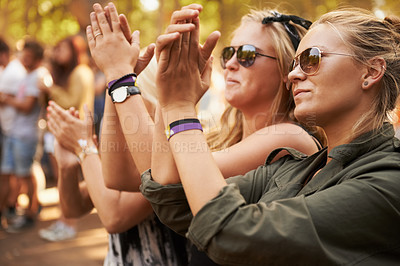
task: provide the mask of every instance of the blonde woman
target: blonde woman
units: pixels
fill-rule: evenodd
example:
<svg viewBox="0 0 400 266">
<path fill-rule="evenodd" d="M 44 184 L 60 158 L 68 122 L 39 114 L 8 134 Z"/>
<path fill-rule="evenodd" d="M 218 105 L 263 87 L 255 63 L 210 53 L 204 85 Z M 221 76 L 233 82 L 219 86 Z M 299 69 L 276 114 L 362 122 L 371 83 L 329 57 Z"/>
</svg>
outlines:
<svg viewBox="0 0 400 266">
<path fill-rule="evenodd" d="M 374 264 L 396 265 L 400 256 L 399 204 L 400 200 L 400 142 L 394 135 L 393 126 L 387 122 L 389 113 L 394 109 L 399 92 L 400 74 L 399 50 L 400 46 L 400 19 L 396 17 L 381 19 L 366 11 L 355 9 L 333 11 L 321 17 L 300 42 L 289 77 L 296 107 L 293 113 L 297 119 L 304 122 L 311 119 L 327 133 L 328 147 L 309 156 L 292 149 L 280 148 L 268 156 L 264 165 L 244 175 L 226 179 L 208 149 L 179 149 L 175 147 L 206 147 L 206 138 L 199 129 L 174 133 L 169 142 L 181 184 L 166 184 L 150 171 L 142 175 L 141 191 L 151 203 L 161 220 L 176 231 L 186 235 L 196 246 L 216 262 L 225 265 L 365 265 Z M 157 85 L 164 123 L 169 125 L 177 120 L 196 117 L 195 104 L 204 90 L 201 85 L 198 68 L 193 66 L 198 55 L 186 51 L 193 51 L 193 44 L 181 41 L 174 32 L 159 39 L 160 59 Z M 280 150 L 286 150 L 289 154 L 273 162 Z M 170 49 L 175 40 L 179 49 Z"/>
<path fill-rule="evenodd" d="M 213 151 L 213 156 L 220 170 L 225 177 L 242 174 L 262 164 L 269 153 L 275 149 L 282 146 L 294 148 L 306 154 L 313 154 L 322 146 L 316 138 L 308 133 L 305 129 L 317 130 L 311 125 L 300 125 L 293 116 L 294 105 L 292 96 L 286 88 L 287 72 L 296 47 L 307 28 L 301 25 L 309 25 L 307 21 L 298 17 L 284 15 L 272 10 L 252 11 L 242 18 L 241 24 L 235 31 L 230 46 L 224 48 L 221 54 L 221 62 L 226 83 L 225 98 L 230 105 L 222 116 L 222 126 L 215 132 L 211 133 L 208 139 L 208 143 Z M 160 162 L 152 168 L 152 172 L 167 183 L 176 183 L 177 171 L 171 168 L 168 160 L 162 159 L 169 153 L 158 153 L 153 155 L 153 160 Z M 192 5 L 173 14 L 172 22 L 191 19 L 191 12 L 200 11 L 202 6 Z M 164 143 L 161 147 L 165 147 L 165 138 L 161 135 L 156 142 Z M 323 135 L 315 131 L 322 141 Z M 285 155 L 282 151 L 277 157 Z"/>
</svg>

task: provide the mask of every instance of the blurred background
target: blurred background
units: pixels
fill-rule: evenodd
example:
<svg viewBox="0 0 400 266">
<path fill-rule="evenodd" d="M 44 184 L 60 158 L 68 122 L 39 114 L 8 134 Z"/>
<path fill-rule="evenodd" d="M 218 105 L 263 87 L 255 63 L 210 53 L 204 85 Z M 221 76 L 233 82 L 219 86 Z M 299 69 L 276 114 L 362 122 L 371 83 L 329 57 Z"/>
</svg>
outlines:
<svg viewBox="0 0 400 266">
<path fill-rule="evenodd" d="M 167 0 L 115 0 L 114 2 L 120 12 L 126 14 L 132 29 L 137 29 L 141 31 L 141 44 L 145 46 L 155 41 L 156 37 L 163 32 L 168 23 L 172 12 L 182 6 L 195 2 L 203 5 L 204 10 L 201 14 L 202 39 L 215 30 L 219 30 L 224 33 L 219 45 L 224 45 L 229 41 L 230 33 L 238 24 L 241 16 L 249 11 L 249 7 L 274 7 L 279 6 L 281 10 L 301 16 L 310 20 L 314 20 L 322 14 L 341 6 L 357 6 L 373 11 L 376 15 L 383 17 L 391 14 L 400 15 L 400 1 L 396 0 L 289 0 L 285 1 L 277 0 L 264 1 L 260 0 Z M 16 44 L 18 40 L 28 35 L 48 45 L 54 45 L 60 40 L 67 36 L 83 32 L 89 23 L 89 14 L 92 10 L 92 6 L 96 1 L 103 5 L 111 1 L 108 0 L 0 0 L 0 34 L 11 44 Z"/>
</svg>

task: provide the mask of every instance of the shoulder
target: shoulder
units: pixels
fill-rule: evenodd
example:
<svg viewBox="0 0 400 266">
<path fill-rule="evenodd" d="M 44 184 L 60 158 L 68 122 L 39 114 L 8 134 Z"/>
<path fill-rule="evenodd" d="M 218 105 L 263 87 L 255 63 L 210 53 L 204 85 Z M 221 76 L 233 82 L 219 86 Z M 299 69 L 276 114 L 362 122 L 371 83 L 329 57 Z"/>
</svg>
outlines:
<svg viewBox="0 0 400 266">
<path fill-rule="evenodd" d="M 292 123 L 279 123 L 277 124 L 271 125 L 263 128 L 252 134 L 254 135 L 261 134 L 282 135 L 300 135 L 305 136 L 309 135 L 302 127 L 296 124 Z"/>
<path fill-rule="evenodd" d="M 249 141 L 252 140 L 260 144 L 267 143 L 273 143 L 276 148 L 285 147 L 289 147 L 297 150 L 301 152 L 309 155 L 314 153 L 318 151 L 319 149 L 313 137 L 305 130 L 300 126 L 295 124 L 289 123 L 280 123 L 263 128 L 257 131 L 248 137 Z"/>
</svg>

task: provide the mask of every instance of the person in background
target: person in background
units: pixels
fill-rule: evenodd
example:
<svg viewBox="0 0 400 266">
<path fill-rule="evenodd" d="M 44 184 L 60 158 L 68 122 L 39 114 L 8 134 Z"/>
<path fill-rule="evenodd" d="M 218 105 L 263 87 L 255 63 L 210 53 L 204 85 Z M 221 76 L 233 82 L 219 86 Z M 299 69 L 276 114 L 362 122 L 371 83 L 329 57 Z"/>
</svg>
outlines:
<svg viewBox="0 0 400 266">
<path fill-rule="evenodd" d="M 103 117 L 105 101 L 106 91 L 107 86 L 106 81 L 104 74 L 98 68 L 95 63 L 91 59 L 91 67 L 93 71 L 94 75 L 95 92 L 94 105 L 94 122 L 95 132 L 94 132 L 98 137 L 100 134 L 101 122 Z"/>
<path fill-rule="evenodd" d="M 10 49 L 7 43 L 4 39 L 0 37 L 0 76 L 2 72 L 8 64 L 10 60 Z"/>
<path fill-rule="evenodd" d="M 40 106 L 38 100 L 40 92 L 37 85 L 39 78 L 46 69 L 40 67 L 43 57 L 43 48 L 38 42 L 31 40 L 25 41 L 21 56 L 21 63 L 25 67 L 27 74 L 13 93 L 0 93 L 0 103 L 16 110 L 10 128 L 4 135 L 3 156 L 1 166 L 2 175 L 15 176 L 18 183 L 18 188 L 26 188 L 29 203 L 22 216 L 17 216 L 7 228 L 7 232 L 18 232 L 23 229 L 33 227 L 39 207 L 37 195 L 36 183 L 31 171 L 38 141 L 38 135 L 37 122 L 40 112 Z"/>
<path fill-rule="evenodd" d="M 8 64 L 10 60 L 10 49 L 8 45 L 4 39 L 0 37 L 0 82 L 1 80 L 1 75 L 5 68 Z M 2 228 L 2 215 L 3 207 L 5 204 L 8 193 L 9 186 L 9 182 L 7 177 L 3 177 L 0 171 L 0 228 Z M 0 162 L 1 160 L 2 140 L 1 119 L 0 122 Z"/>
<path fill-rule="evenodd" d="M 0 93 L 5 93 L 10 94 L 17 90 L 17 87 L 26 74 L 26 70 L 17 57 L 10 62 L 11 55 L 10 48 L 2 37 L 0 40 L 0 62 L 1 66 L 0 79 Z M 11 187 L 10 186 L 10 176 L 2 174 L 0 168 L 0 220 L 2 217 L 3 210 L 5 215 L 10 221 L 15 215 L 15 206 L 9 206 L 8 201 Z M 0 104 L 0 137 L 3 138 L 4 132 L 9 132 L 15 113 L 15 109 L 7 105 Z M 0 228 L 3 225 L 0 221 Z M 1 150 L 0 152 L 0 159 L 1 157 Z"/>
<path fill-rule="evenodd" d="M 264 165 L 241 176 L 225 179 L 206 145 L 205 135 L 195 125 L 172 136 L 169 141 L 181 184 L 165 183 L 149 170 L 142 177 L 141 191 L 151 203 L 160 220 L 176 231 L 186 235 L 196 246 L 216 262 L 225 265 L 397 265 L 400 257 L 400 155 L 400 142 L 394 135 L 393 125 L 387 122 L 389 113 L 395 108 L 399 93 L 400 75 L 400 18 L 394 16 L 379 20 L 371 12 L 354 8 L 329 12 L 316 21 L 300 42 L 288 77 L 296 106 L 293 114 L 300 121 L 312 120 L 326 132 L 328 143 L 326 148 L 310 156 L 293 149 L 283 148 L 277 149 L 268 156 Z M 189 43 L 178 39 L 179 34 L 159 37 L 157 49 L 160 53 L 157 83 L 159 101 L 163 109 L 162 116 L 166 125 L 185 119 L 196 117 L 195 105 L 204 91 L 201 85 L 198 68 L 194 66 L 198 55 L 188 52 L 193 50 Z M 276 155 L 284 149 L 289 153 L 275 161 Z M 174 41 L 178 42 L 176 46 L 169 45 Z M 152 167 L 160 162 L 154 160 Z"/>
<path fill-rule="evenodd" d="M 94 105 L 94 75 L 92 70 L 89 66 L 89 58 L 87 44 L 83 37 L 79 35 L 74 35 L 61 40 L 55 47 L 52 56 L 50 67 L 53 81 L 50 85 L 44 81 L 40 82 L 39 86 L 43 92 L 47 94 L 49 98 L 61 106 L 66 109 L 73 107 L 78 110 L 82 119 L 84 114 L 83 107 L 86 104 L 91 111 L 93 111 Z M 58 241 L 72 238 L 76 236 L 76 221 L 73 219 L 65 219 L 61 213 L 61 218 L 50 226 L 49 228 L 40 230 L 39 235 L 43 238 L 50 241 Z M 57 165 L 52 154 L 54 153 L 54 138 L 48 131 L 44 136 L 44 146 L 45 152 L 49 155 L 53 170 L 53 174 L 57 177 Z"/>
</svg>

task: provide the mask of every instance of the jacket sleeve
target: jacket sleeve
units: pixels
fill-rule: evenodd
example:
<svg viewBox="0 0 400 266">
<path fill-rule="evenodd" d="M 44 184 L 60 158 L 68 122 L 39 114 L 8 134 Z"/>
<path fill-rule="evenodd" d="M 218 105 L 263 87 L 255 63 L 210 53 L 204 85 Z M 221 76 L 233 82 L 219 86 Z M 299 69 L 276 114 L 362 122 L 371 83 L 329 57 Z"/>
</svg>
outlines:
<svg viewBox="0 0 400 266">
<path fill-rule="evenodd" d="M 154 211 L 162 223 L 166 225 L 179 234 L 184 235 L 186 232 L 193 217 L 186 198 L 183 188 L 181 184 L 176 184 L 163 186 L 153 180 L 151 176 L 151 170 L 149 169 L 141 175 L 142 183 L 140 186 L 140 190 L 144 196 L 151 204 Z"/>
<path fill-rule="evenodd" d="M 188 238 L 201 250 L 205 251 L 212 260 L 222 265 L 265 265 L 266 261 L 274 265 L 329 265 L 366 263 L 392 265 L 397 261 L 393 258 L 400 255 L 400 217 L 400 191 L 398 170 L 388 169 L 377 173 L 353 174 L 352 178 L 330 187 L 309 195 L 303 195 L 267 202 L 263 201 L 263 197 L 256 203 L 246 203 L 237 184 L 231 184 L 222 189 L 219 195 L 204 206 L 193 219 L 188 232 Z M 384 253 L 390 253 L 384 261 L 381 257 Z"/>
<path fill-rule="evenodd" d="M 142 193 L 151 204 L 160 221 L 176 232 L 182 235 L 186 234 L 193 218 L 184 190 L 181 184 L 161 185 L 153 180 L 151 176 L 151 168 L 142 174 L 142 183 L 139 189 Z M 262 172 L 264 167 L 260 167 L 259 169 L 251 171 L 242 180 L 242 176 L 238 176 L 227 179 L 227 183 L 238 182 L 238 186 L 242 186 L 242 191 L 246 198 L 241 197 L 243 201 L 247 200 L 248 201 L 255 197 L 260 196 L 263 190 L 261 186 L 253 186 L 251 183 L 255 182 L 251 177 L 259 177 L 260 181 L 262 176 L 254 174 L 260 171 Z M 247 187 L 253 187 L 258 188 L 258 192 L 246 190 Z"/>
</svg>

